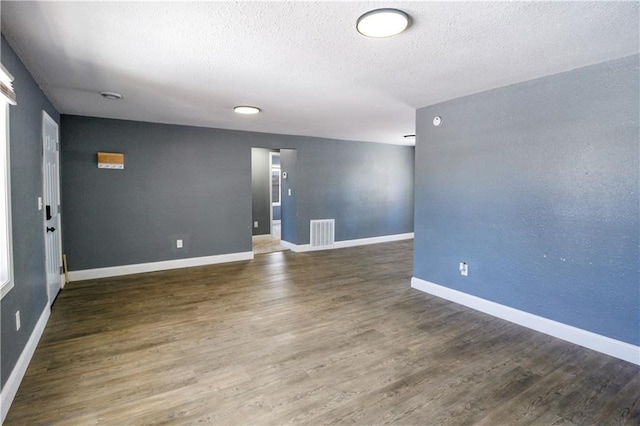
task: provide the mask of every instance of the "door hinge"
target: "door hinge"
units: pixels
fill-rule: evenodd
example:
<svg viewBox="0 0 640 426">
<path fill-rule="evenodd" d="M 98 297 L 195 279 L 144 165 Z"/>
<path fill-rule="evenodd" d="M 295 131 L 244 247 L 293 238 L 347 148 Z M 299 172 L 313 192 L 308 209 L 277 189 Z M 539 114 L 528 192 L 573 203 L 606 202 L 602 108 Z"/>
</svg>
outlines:
<svg viewBox="0 0 640 426">
<path fill-rule="evenodd" d="M 60 214 L 61 212 L 61 206 L 59 203 L 57 206 L 57 213 Z"/>
<path fill-rule="evenodd" d="M 60 266 L 59 269 L 60 272 L 59 273 L 61 276 L 64 272 L 63 266 Z"/>
<path fill-rule="evenodd" d="M 56 151 L 58 151 L 59 153 L 60 149 L 60 143 L 58 142 L 56 142 Z"/>
</svg>

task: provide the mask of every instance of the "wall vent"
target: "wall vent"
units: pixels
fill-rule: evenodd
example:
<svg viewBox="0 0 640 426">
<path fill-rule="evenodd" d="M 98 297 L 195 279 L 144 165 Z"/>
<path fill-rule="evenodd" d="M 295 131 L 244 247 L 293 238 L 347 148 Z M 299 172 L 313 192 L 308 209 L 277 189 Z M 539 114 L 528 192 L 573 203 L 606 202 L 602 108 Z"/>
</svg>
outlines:
<svg viewBox="0 0 640 426">
<path fill-rule="evenodd" d="M 322 220 L 310 220 L 310 241 L 311 247 L 329 247 L 334 245 L 335 235 L 335 219 L 326 219 Z"/>
</svg>

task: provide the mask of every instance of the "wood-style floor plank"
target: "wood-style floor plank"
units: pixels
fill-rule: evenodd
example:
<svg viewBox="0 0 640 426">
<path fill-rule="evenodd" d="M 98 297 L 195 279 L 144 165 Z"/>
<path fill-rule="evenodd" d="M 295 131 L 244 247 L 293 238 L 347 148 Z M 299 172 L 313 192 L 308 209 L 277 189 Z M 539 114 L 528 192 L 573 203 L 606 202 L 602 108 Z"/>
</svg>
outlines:
<svg viewBox="0 0 640 426">
<path fill-rule="evenodd" d="M 282 252 L 259 255 L 251 261 L 72 283 L 58 297 L 46 330 L 4 424 L 88 425 L 211 424 L 224 425 L 349 424 L 453 425 L 572 424 L 640 424 L 640 367 L 562 341 L 411 289 L 412 242 L 400 242 L 311 253 Z"/>
</svg>

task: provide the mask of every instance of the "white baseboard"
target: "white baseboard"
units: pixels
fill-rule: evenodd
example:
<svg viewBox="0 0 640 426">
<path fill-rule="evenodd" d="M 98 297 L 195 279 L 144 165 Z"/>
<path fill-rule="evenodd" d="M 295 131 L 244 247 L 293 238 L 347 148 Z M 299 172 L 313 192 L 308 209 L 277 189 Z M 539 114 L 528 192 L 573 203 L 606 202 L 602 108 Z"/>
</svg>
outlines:
<svg viewBox="0 0 640 426">
<path fill-rule="evenodd" d="M 283 240 L 281 240 L 280 243 L 282 246 L 294 252 L 300 252 L 299 248 L 300 246 L 294 244 Z"/>
<path fill-rule="evenodd" d="M 552 320 L 465 293 L 414 277 L 410 280 L 412 288 L 437 296 L 488 314 L 543 333 L 635 364 L 640 366 L 640 347 Z"/>
<path fill-rule="evenodd" d="M 70 281 L 76 281 L 111 277 L 166 270 L 208 265 L 238 261 L 251 260 L 254 258 L 253 251 L 249 252 L 243 252 L 192 258 L 137 264 L 91 269 L 72 271 L 68 272 Z"/>
<path fill-rule="evenodd" d="M 281 245 L 295 252 L 304 252 L 325 250 L 352 247 L 373 244 L 405 240 L 414 238 L 414 233 L 406 233 L 404 234 L 398 234 L 376 237 L 357 239 L 353 240 L 335 241 L 332 246 L 313 247 L 309 244 L 299 245 L 284 241 L 281 241 Z"/>
<path fill-rule="evenodd" d="M 0 395 L 0 409 L 1 415 L 0 424 L 3 423 L 6 417 L 24 376 L 41 337 L 43 333 L 51 312 L 49 304 L 47 303 L 17 362 L 3 388 Z"/>
</svg>

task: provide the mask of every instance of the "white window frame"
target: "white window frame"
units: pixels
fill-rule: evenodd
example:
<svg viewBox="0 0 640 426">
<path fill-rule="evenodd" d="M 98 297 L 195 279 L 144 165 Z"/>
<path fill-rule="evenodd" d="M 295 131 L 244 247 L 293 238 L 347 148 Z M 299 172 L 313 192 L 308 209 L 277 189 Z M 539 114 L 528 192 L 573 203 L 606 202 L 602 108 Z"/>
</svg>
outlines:
<svg viewBox="0 0 640 426">
<path fill-rule="evenodd" d="M 4 297 L 14 286 L 13 253 L 11 210 L 10 156 L 9 112 L 10 108 L 9 99 L 2 93 L 0 93 L 0 187 L 2 190 L 0 193 L 0 243 L 2 251 L 7 254 L 0 257 L 0 299 Z M 3 66 L 0 65 L 0 79 L 2 83 L 2 91 L 9 90 L 13 92 L 11 84 L 13 79 Z M 11 101 L 15 104 L 14 100 Z"/>
</svg>

